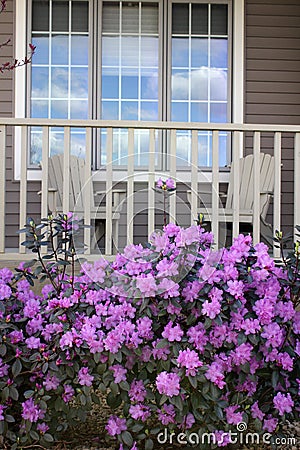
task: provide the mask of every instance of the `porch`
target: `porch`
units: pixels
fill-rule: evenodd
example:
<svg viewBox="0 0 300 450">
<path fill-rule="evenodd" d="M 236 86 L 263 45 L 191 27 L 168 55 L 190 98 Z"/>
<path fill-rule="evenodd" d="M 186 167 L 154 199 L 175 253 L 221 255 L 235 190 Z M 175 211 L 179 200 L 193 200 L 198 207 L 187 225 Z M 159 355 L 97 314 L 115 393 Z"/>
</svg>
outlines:
<svg viewBox="0 0 300 450">
<path fill-rule="evenodd" d="M 109 258 L 127 244 L 146 241 L 151 232 L 163 225 L 164 208 L 162 203 L 163 195 L 153 189 L 158 178 L 172 178 L 176 183 L 176 192 L 168 197 L 167 206 L 168 220 L 186 226 L 193 224 L 199 212 L 203 213 L 210 225 L 218 245 L 228 244 L 240 232 L 251 232 L 255 243 L 261 240 L 261 188 L 260 153 L 268 153 L 274 156 L 274 187 L 266 218 L 267 223 L 273 232 L 284 228 L 293 233 L 293 226 L 300 223 L 300 126 L 253 124 L 225 124 L 83 120 L 26 119 L 0 118 L 0 260 L 19 260 L 32 258 L 21 244 L 25 235 L 16 236 L 16 230 L 23 227 L 29 215 L 37 219 L 47 216 L 49 205 L 49 156 L 52 130 L 60 129 L 63 136 L 63 162 L 62 211 L 70 211 L 70 187 L 69 178 L 72 149 L 72 131 L 77 129 L 84 130 L 85 144 L 82 212 L 75 204 L 74 213 L 81 213 L 85 224 L 93 226 L 84 230 L 85 256 L 89 259 L 98 258 L 100 252 Z M 253 207 L 250 212 L 251 223 L 247 224 L 240 205 L 241 187 L 240 158 L 247 154 L 253 154 L 253 182 L 244 188 L 253 195 Z M 220 136 L 225 137 L 230 159 L 235 168 L 232 179 L 232 208 L 229 220 L 224 199 L 229 181 L 229 167 L 221 167 Z M 39 127 L 41 142 L 41 166 L 32 166 L 28 157 L 31 127 Z M 205 133 L 209 143 L 207 167 L 199 166 L 199 136 Z M 126 142 L 126 153 L 121 164 L 115 161 L 115 139 L 121 133 Z M 95 156 L 95 142 L 105 129 L 105 141 L 104 157 L 96 169 Z M 104 217 L 96 223 L 92 213 L 92 190 L 103 193 L 95 198 L 96 204 L 104 209 Z M 137 143 L 142 135 L 146 136 L 147 151 L 137 155 Z M 117 215 L 113 203 L 115 191 L 125 193 L 118 206 Z M 183 158 L 179 153 L 179 140 L 184 135 L 187 149 Z M 278 257 L 278 250 L 274 247 L 273 256 Z M 114 231 L 118 220 L 118 234 Z M 99 239 L 99 228 L 104 238 Z M 168 142 L 162 147 L 161 141 Z M 95 235 L 95 224 L 98 230 Z"/>
</svg>

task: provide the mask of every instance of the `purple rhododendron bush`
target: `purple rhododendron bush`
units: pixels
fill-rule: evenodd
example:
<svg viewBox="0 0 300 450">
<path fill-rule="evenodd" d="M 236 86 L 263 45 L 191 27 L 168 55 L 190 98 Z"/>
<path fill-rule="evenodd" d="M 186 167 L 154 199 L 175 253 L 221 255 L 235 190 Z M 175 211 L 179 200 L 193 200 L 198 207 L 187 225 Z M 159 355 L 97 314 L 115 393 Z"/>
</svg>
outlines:
<svg viewBox="0 0 300 450">
<path fill-rule="evenodd" d="M 153 233 L 147 247 L 130 245 L 111 262 L 101 259 L 93 264 L 83 263 L 81 275 L 67 274 L 66 264 L 59 254 L 53 252 L 54 263 L 46 258 L 37 272 L 52 279 L 51 283 L 43 287 L 41 295 L 35 294 L 30 284 L 36 275 L 30 265 L 22 265 L 15 274 L 5 268 L 0 271 L 0 301 L 1 321 L 0 372 L 1 376 L 0 431 L 8 448 L 15 449 L 36 444 L 49 448 L 69 426 L 84 420 L 93 402 L 99 403 L 97 392 L 107 393 L 107 402 L 112 411 L 106 426 L 107 436 L 116 438 L 115 449 L 151 449 L 157 446 L 158 437 L 166 428 L 169 433 L 212 433 L 216 440 L 209 448 L 227 445 L 230 440 L 229 430 L 236 431 L 238 423 L 245 422 L 249 428 L 259 433 L 276 433 L 280 423 L 287 418 L 295 420 L 299 412 L 299 344 L 300 314 L 295 308 L 299 298 L 299 256 L 285 266 L 276 267 L 263 243 L 252 246 L 250 236 L 240 235 L 229 249 L 211 250 L 212 236 L 197 225 L 184 229 L 170 223 L 160 232 Z M 27 244 L 40 256 L 36 229 L 29 234 Z M 59 226 L 70 236 L 72 216 L 64 216 Z M 64 254 L 73 258 L 75 249 L 69 248 Z"/>
</svg>

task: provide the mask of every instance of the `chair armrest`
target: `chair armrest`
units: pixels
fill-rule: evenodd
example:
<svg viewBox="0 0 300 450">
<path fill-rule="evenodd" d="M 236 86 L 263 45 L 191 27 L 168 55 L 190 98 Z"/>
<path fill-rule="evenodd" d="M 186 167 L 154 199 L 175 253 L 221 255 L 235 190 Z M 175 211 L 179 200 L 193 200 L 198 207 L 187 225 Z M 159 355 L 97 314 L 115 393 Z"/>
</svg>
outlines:
<svg viewBox="0 0 300 450">
<path fill-rule="evenodd" d="M 125 199 L 126 195 L 126 190 L 118 189 L 114 189 L 112 190 L 113 202 L 113 207 L 118 208 L 121 202 Z M 97 191 L 93 194 L 96 196 L 101 195 L 105 196 L 108 193 L 105 191 Z"/>
<path fill-rule="evenodd" d="M 57 192 L 57 189 L 53 188 L 48 188 L 48 192 L 50 193 Z M 38 191 L 37 194 L 38 195 L 42 195 L 42 191 Z"/>
</svg>

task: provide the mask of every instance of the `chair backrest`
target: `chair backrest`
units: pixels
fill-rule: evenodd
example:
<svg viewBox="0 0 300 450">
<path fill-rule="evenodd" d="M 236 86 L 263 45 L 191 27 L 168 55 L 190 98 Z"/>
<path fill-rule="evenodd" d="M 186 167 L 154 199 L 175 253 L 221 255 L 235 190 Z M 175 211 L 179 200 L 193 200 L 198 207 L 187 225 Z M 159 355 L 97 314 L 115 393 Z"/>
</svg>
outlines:
<svg viewBox="0 0 300 450">
<path fill-rule="evenodd" d="M 70 191 L 69 195 L 70 201 L 70 210 L 74 211 L 75 207 L 77 211 L 84 210 L 83 194 L 85 175 L 85 160 L 72 155 L 70 157 L 70 168 L 69 175 Z M 64 176 L 63 171 L 63 155 L 53 155 L 49 160 L 49 188 L 52 188 L 56 190 L 56 209 L 61 211 L 63 202 L 63 180 Z M 91 194 L 92 206 L 94 206 L 94 196 Z"/>
<path fill-rule="evenodd" d="M 258 182 L 254 180 L 253 161 L 253 155 L 247 155 L 247 156 L 239 160 L 240 182 L 239 192 L 240 202 L 240 210 L 253 210 L 253 203 L 254 197 L 253 192 L 254 182 Z M 274 188 L 274 157 L 268 154 L 262 153 L 260 155 L 260 192 L 265 194 L 261 199 L 261 207 L 260 214 L 265 218 L 269 204 L 270 196 L 273 192 Z M 226 209 L 232 209 L 233 203 L 233 176 L 235 168 L 232 163 L 230 173 L 227 197 L 226 205 Z"/>
</svg>

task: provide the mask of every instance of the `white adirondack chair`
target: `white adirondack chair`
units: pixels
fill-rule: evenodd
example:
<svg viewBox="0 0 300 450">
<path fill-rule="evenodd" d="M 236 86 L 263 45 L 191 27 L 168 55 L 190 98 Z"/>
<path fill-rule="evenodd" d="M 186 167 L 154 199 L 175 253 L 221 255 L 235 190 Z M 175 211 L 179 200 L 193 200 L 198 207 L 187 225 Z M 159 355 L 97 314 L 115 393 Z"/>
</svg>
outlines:
<svg viewBox="0 0 300 450">
<path fill-rule="evenodd" d="M 84 216 L 84 201 L 85 179 L 85 160 L 72 155 L 70 157 L 70 168 L 69 177 L 70 185 L 69 200 L 69 210 L 82 217 Z M 63 155 L 55 155 L 49 158 L 49 165 L 48 169 L 49 173 L 48 190 L 48 206 L 50 211 L 54 213 L 67 212 L 63 210 L 63 181 L 64 177 L 63 164 Z M 102 200 L 105 195 L 104 191 L 93 192 L 93 182 L 91 182 L 91 219 L 95 220 L 95 228 L 94 245 L 96 245 L 102 233 L 100 221 L 97 225 L 97 221 L 101 220 L 102 224 L 106 219 L 106 208 Z M 117 189 L 113 189 L 112 213 L 113 227 L 113 244 L 118 249 L 119 225 L 120 213 L 122 205 L 121 204 L 126 196 L 126 191 Z"/>
<path fill-rule="evenodd" d="M 274 157 L 268 154 L 262 153 L 260 155 L 260 214 L 261 234 L 264 241 L 270 245 L 272 244 L 272 227 L 266 222 L 266 218 L 274 188 Z M 240 158 L 239 163 L 240 182 L 239 189 L 239 223 L 253 223 L 253 207 L 254 199 L 253 190 L 254 184 L 259 180 L 254 180 L 253 159 L 253 155 L 247 155 L 246 157 Z M 220 197 L 227 197 L 224 206 L 220 208 L 219 215 L 220 222 L 233 223 L 233 180 L 235 168 L 234 164 L 231 164 L 230 169 L 228 189 L 227 194 L 221 193 Z M 208 208 L 204 205 L 198 212 L 203 212 L 209 222 L 212 214 L 212 209 Z M 207 197 L 208 193 L 199 191 L 199 197 Z M 191 202 L 191 193 L 189 190 L 188 195 L 188 201 Z"/>
</svg>

